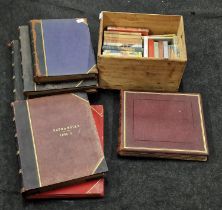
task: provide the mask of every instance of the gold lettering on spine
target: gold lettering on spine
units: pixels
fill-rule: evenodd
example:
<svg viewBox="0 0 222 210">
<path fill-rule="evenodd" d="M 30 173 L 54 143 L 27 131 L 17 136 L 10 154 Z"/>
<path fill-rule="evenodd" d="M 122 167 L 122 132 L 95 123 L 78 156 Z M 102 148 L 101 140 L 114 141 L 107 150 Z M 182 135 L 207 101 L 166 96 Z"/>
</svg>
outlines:
<svg viewBox="0 0 222 210">
<path fill-rule="evenodd" d="M 40 174 L 39 170 L 38 161 L 36 150 L 35 142 L 33 132 L 32 125 L 31 116 L 29 108 L 28 100 L 26 100 L 26 102 L 28 114 L 29 121 L 31 132 L 33 145 L 35 158 L 36 162 L 37 171 L 38 179 L 40 187 L 42 186 L 41 181 Z"/>
</svg>

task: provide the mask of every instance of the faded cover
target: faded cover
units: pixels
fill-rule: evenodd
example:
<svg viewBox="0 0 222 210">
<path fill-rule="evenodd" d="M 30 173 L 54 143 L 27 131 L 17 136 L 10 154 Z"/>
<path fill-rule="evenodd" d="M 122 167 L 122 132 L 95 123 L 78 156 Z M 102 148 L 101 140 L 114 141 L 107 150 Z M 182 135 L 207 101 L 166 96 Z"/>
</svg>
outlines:
<svg viewBox="0 0 222 210">
<path fill-rule="evenodd" d="M 19 42 L 18 40 L 14 40 L 10 43 L 12 58 L 12 64 L 13 78 L 12 76 L 14 87 L 13 92 L 14 96 L 14 100 L 22 100 L 24 99 L 23 90 L 22 74 L 21 65 L 21 59 L 19 51 Z"/>
<path fill-rule="evenodd" d="M 180 154 L 182 156 L 187 155 L 187 159 L 197 156 L 200 156 L 200 159 L 206 160 L 206 156 L 208 155 L 208 150 L 203 116 L 201 98 L 199 94 L 160 93 L 137 92 L 127 91 L 121 91 L 121 111 L 120 126 L 119 153 L 123 155 L 128 153 L 134 155 L 138 154 L 144 155 L 149 153 L 160 157 L 164 156 L 179 158 Z"/>
<path fill-rule="evenodd" d="M 57 198 L 69 198 L 90 197 L 103 197 L 104 195 L 104 178 L 100 178 L 100 179 L 91 180 L 84 183 L 78 184 L 76 184 L 69 186 L 45 192 L 34 194 L 27 197 L 29 199 L 36 199 Z M 93 115 L 101 144 L 104 149 L 104 115 L 103 106 L 101 105 L 91 105 L 91 107 Z"/>
<path fill-rule="evenodd" d="M 96 89 L 98 87 L 98 83 L 96 77 L 95 79 L 91 79 L 75 81 L 52 83 L 39 84 L 33 81 L 33 67 L 31 51 L 30 39 L 29 32 L 29 27 L 27 26 L 20 26 L 19 29 L 20 44 L 21 50 L 21 56 L 19 66 L 20 70 L 21 69 L 20 65 L 22 64 L 22 69 L 24 77 L 23 76 L 24 89 L 24 93 L 26 96 L 45 95 L 51 93 L 57 93 L 75 91 L 83 90 L 87 91 L 88 90 L 91 92 L 92 89 Z M 15 51 L 15 53 L 19 54 L 19 51 Z"/>
<path fill-rule="evenodd" d="M 98 72 L 96 66 L 93 48 L 91 42 L 90 34 L 86 19 L 81 18 L 77 19 L 61 19 L 31 20 L 30 24 L 31 28 L 31 35 L 33 44 L 34 62 L 34 77 L 37 82 L 56 81 L 74 79 L 91 78 L 95 78 Z"/>
<path fill-rule="evenodd" d="M 89 103 L 83 92 L 77 94 L 67 94 L 43 97 L 24 101 L 17 101 L 13 103 L 18 143 L 22 174 L 23 184 L 22 192 L 26 194 L 36 193 L 41 191 L 45 191 L 72 184 L 81 182 L 87 179 L 95 178 L 103 176 L 107 169 L 102 148 L 99 142 L 99 138 L 96 129 Z"/>
</svg>

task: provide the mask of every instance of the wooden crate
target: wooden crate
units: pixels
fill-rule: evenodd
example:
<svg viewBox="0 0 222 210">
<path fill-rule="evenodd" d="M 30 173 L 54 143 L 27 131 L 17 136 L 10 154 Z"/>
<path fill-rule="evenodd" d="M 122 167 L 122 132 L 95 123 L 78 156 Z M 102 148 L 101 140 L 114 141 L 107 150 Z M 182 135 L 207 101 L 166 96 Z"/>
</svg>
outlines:
<svg viewBox="0 0 222 210">
<path fill-rule="evenodd" d="M 183 17 L 176 15 L 163 15 L 145 14 L 133 13 L 111 12 L 101 12 L 100 17 L 100 24 L 98 48 L 97 61 L 99 72 L 99 83 L 101 88 L 110 89 L 138 90 L 143 91 L 156 91 L 177 92 L 179 87 L 187 61 L 187 56 L 185 40 Z M 147 28 L 150 30 L 150 34 L 160 35 L 161 34 L 177 34 L 178 38 L 178 43 L 180 50 L 180 58 L 174 59 L 144 58 L 127 58 L 111 56 L 106 56 L 102 55 L 103 31 L 108 26 L 115 26 L 136 27 Z"/>
</svg>

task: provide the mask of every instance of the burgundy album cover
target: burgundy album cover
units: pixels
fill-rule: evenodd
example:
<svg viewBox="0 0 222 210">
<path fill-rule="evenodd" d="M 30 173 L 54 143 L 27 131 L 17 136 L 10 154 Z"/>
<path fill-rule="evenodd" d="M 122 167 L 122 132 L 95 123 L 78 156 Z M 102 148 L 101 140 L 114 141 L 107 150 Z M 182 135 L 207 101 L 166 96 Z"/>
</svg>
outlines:
<svg viewBox="0 0 222 210">
<path fill-rule="evenodd" d="M 38 199 L 59 198 L 70 198 L 91 197 L 103 197 L 104 195 L 104 178 L 99 178 L 101 179 L 96 179 L 85 182 L 80 184 L 76 184 L 61 188 L 31 195 L 26 198 L 30 199 Z M 91 105 L 92 112 L 95 122 L 101 144 L 104 149 L 104 113 L 103 106 L 101 105 Z"/>
<path fill-rule="evenodd" d="M 33 99 L 15 101 L 12 105 L 14 109 L 14 117 L 16 125 L 16 131 L 19 153 L 20 167 L 22 182 L 22 194 L 26 196 L 37 193 L 84 182 L 96 178 L 102 178 L 104 174 L 108 170 L 101 145 L 89 102 L 85 97 L 85 94 L 76 93 L 72 93 L 37 98 Z"/>
<path fill-rule="evenodd" d="M 122 91 L 121 94 L 120 129 L 120 134 L 118 151 L 120 155 L 144 156 L 155 157 L 159 157 L 194 160 L 206 160 L 208 155 L 208 150 L 202 108 L 201 96 L 198 94 L 164 93 L 136 92 L 128 91 Z"/>
</svg>

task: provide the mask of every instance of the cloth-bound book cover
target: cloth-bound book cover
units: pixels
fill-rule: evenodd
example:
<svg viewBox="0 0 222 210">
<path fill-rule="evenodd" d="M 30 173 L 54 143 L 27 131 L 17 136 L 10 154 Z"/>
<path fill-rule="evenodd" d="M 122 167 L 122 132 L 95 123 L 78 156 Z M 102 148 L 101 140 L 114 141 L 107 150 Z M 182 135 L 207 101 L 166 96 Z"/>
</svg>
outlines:
<svg viewBox="0 0 222 210">
<path fill-rule="evenodd" d="M 51 83 L 37 84 L 33 79 L 33 65 L 30 40 L 29 26 L 24 25 L 26 26 L 21 26 L 19 27 L 20 49 L 19 51 L 15 52 L 15 54 L 20 54 L 21 51 L 21 55 L 17 55 L 17 56 L 21 57 L 21 61 L 16 65 L 22 65 L 23 78 L 24 90 L 24 94 L 27 96 L 32 96 L 45 95 L 49 94 L 76 91 L 83 91 L 81 90 L 92 92 L 92 90 L 96 90 L 98 86 L 96 77 L 95 79 L 88 79 L 71 81 Z"/>
<path fill-rule="evenodd" d="M 64 94 L 33 99 L 16 101 L 12 103 L 14 111 L 14 117 L 16 125 L 16 134 L 18 141 L 18 147 L 22 180 L 22 193 L 26 196 L 32 194 L 86 181 L 90 179 L 102 177 L 108 169 L 106 163 L 94 120 L 92 114 L 90 105 L 83 92 L 73 94 Z"/>
<path fill-rule="evenodd" d="M 34 194 L 27 197 L 25 198 L 30 199 L 38 199 L 59 198 L 67 198 L 98 197 L 103 197 L 104 195 L 104 178 L 98 178 L 100 179 L 96 179 L 85 182 L 80 184 L 76 184 L 65 187 L 52 190 L 45 192 Z M 101 145 L 104 147 L 104 115 L 103 106 L 101 105 L 91 105 L 91 109 L 98 133 Z"/>
<path fill-rule="evenodd" d="M 169 158 L 189 160 L 198 160 L 203 161 L 207 160 L 208 150 L 202 105 L 200 94 L 163 93 L 136 92 L 130 91 L 121 91 L 121 97 L 120 126 L 118 151 L 120 155 L 156 157 L 165 158 Z"/>
<path fill-rule="evenodd" d="M 30 20 L 30 27 L 33 51 L 34 69 L 34 77 L 35 81 L 41 83 L 41 82 L 60 81 L 77 79 L 92 78 L 96 78 L 98 72 L 96 66 L 95 57 L 91 41 L 90 33 L 86 18 L 77 18 L 75 19 L 56 19 L 34 20 Z"/>
</svg>

